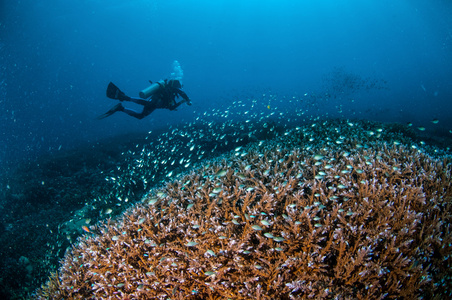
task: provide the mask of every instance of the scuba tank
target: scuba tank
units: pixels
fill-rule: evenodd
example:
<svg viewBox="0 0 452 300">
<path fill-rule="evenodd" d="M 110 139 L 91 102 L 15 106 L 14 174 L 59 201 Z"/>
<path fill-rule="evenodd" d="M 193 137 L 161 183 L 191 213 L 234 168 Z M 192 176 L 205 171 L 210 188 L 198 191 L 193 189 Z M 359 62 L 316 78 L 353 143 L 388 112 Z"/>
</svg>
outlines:
<svg viewBox="0 0 452 300">
<path fill-rule="evenodd" d="M 145 99 L 149 98 L 150 97 L 157 92 L 160 88 L 164 86 L 165 83 L 164 80 L 160 80 L 159 82 L 153 83 L 148 87 L 139 92 L 139 94 L 140 98 Z"/>
</svg>

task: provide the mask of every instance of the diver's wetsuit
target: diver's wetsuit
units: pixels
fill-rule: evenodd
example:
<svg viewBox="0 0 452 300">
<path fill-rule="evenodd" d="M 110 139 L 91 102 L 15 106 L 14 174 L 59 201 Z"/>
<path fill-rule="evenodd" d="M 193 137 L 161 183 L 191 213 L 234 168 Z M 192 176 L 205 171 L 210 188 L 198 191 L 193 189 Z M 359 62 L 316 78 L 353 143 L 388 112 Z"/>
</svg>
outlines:
<svg viewBox="0 0 452 300">
<path fill-rule="evenodd" d="M 128 108 L 126 108 L 120 103 L 115 106 L 104 114 L 98 117 L 98 119 L 102 119 L 111 115 L 118 111 L 121 111 L 129 115 L 138 119 L 142 119 L 152 113 L 155 109 L 160 108 L 164 109 L 175 110 L 183 103 L 187 102 L 188 106 L 192 104 L 186 93 L 181 90 L 181 83 L 177 80 L 165 80 L 157 83 L 161 87 L 148 98 L 151 100 L 140 98 L 133 98 L 127 96 L 112 83 L 110 83 L 107 89 L 107 97 L 121 101 L 130 101 L 143 106 L 142 112 L 140 113 Z M 180 97 L 184 98 L 181 102 L 176 102 L 176 97 Z"/>
<path fill-rule="evenodd" d="M 147 116 L 153 112 L 156 108 L 174 110 L 178 107 L 185 102 L 190 102 L 189 98 L 186 93 L 178 88 L 165 86 L 161 88 L 159 92 L 151 96 L 151 100 L 147 100 L 139 98 L 132 98 L 131 96 L 129 101 L 143 106 L 143 111 L 140 113 L 128 108 L 124 108 L 122 111 L 129 115 L 139 119 L 141 119 Z M 176 103 L 175 98 L 181 96 L 184 100 Z"/>
</svg>

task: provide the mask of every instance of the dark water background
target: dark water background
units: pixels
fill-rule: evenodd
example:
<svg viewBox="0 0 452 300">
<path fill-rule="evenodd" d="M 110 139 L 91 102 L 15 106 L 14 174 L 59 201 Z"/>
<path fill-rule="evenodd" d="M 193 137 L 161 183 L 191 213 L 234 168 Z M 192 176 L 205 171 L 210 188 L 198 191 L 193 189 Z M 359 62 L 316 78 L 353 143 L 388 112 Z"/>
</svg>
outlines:
<svg viewBox="0 0 452 300">
<path fill-rule="evenodd" d="M 237 1 L 93 1 L 81 0 L 55 1 L 23 0 L 19 1 L 2 1 L 0 25 L 1 38 L 0 157 L 2 164 L 35 157 L 42 153 L 67 149 L 84 142 L 92 143 L 104 137 L 164 127 L 171 124 L 190 121 L 203 111 L 242 96 L 257 96 L 269 91 L 284 95 L 312 93 L 321 93 L 327 76 L 337 67 L 346 73 L 378 81 L 384 89 L 355 96 L 355 102 L 340 98 L 345 118 L 352 111 L 361 118 L 397 122 L 413 122 L 415 126 L 431 126 L 430 121 L 438 117 L 443 132 L 451 131 L 452 91 L 452 4 L 448 1 Z M 195 104 L 191 107 L 181 107 L 178 112 L 160 111 L 141 121 L 119 114 L 100 122 L 94 118 L 115 104 L 104 96 L 106 86 L 111 80 L 128 94 L 135 97 L 147 84 L 147 80 L 158 80 L 169 75 L 173 60 L 179 60 L 184 71 L 183 85 Z M 319 116 L 329 110 L 334 114 L 336 104 L 329 103 L 320 109 Z"/>
<path fill-rule="evenodd" d="M 154 183 L 171 178 L 167 174 L 187 163 L 188 156 L 192 154 L 190 169 L 195 163 L 251 141 L 273 137 L 283 125 L 337 118 L 356 119 L 403 124 L 412 123 L 412 128 L 394 128 L 429 143 L 432 136 L 440 146 L 451 147 L 452 128 L 452 2 L 443 0 L 421 1 L 343 1 L 331 0 L 309 1 L 270 0 L 186 1 L 177 0 L 157 1 L 20 0 L 0 2 L 0 233 L 0 298 L 20 299 L 38 287 L 57 266 L 65 251 L 84 231 L 80 228 L 89 217 L 94 222 L 119 214 L 125 205 L 117 199 L 125 194 L 135 203 Z M 179 61 L 184 72 L 183 85 L 193 102 L 192 106 L 183 105 L 175 112 L 160 109 L 141 121 L 120 113 L 102 120 L 95 118 L 117 103 L 104 95 L 107 84 L 112 81 L 130 96 L 135 96 L 152 81 L 170 76 L 174 60 Z M 152 157 L 145 167 L 136 166 L 136 158 Z M 199 150 L 195 155 L 187 146 L 189 140 Z M 162 161 L 177 162 L 167 167 L 155 162 Z M 123 182 L 115 185 L 105 179 L 111 177 Z M 146 178 L 150 186 L 135 184 Z M 177 160 L 170 149 L 177 149 Z M 273 118 L 275 123 L 263 124 Z M 104 212 L 113 207 L 111 215 Z"/>
</svg>

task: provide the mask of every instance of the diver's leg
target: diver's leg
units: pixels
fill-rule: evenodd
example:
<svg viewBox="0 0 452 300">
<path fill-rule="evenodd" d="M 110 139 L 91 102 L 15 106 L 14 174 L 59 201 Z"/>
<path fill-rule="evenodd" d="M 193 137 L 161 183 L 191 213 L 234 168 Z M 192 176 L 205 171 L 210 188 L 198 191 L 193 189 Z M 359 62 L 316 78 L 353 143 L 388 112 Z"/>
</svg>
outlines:
<svg viewBox="0 0 452 300">
<path fill-rule="evenodd" d="M 126 101 L 130 101 L 137 104 L 145 106 L 144 105 L 150 104 L 149 103 L 150 101 L 140 98 L 130 97 L 130 99 Z"/>
<path fill-rule="evenodd" d="M 143 113 L 139 113 L 133 110 L 128 108 L 124 108 L 123 112 L 129 115 L 130 116 L 134 117 L 138 119 L 141 119 L 145 117 L 141 114 Z"/>
<path fill-rule="evenodd" d="M 142 112 L 140 113 L 137 112 L 131 109 L 125 108 L 122 111 L 127 114 L 138 119 L 142 119 L 153 112 L 156 109 L 154 108 L 145 106 Z"/>
</svg>

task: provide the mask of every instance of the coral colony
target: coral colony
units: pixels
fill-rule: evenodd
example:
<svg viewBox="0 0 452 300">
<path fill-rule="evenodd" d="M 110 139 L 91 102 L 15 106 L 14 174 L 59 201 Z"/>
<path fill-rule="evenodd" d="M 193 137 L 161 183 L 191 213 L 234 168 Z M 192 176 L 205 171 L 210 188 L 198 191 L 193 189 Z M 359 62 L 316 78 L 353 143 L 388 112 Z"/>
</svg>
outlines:
<svg viewBox="0 0 452 300">
<path fill-rule="evenodd" d="M 451 159 L 405 141 L 401 135 L 390 131 L 389 125 L 374 129 L 370 123 L 338 121 L 313 124 L 288 130 L 276 139 L 257 142 L 235 149 L 225 156 L 211 160 L 157 189 L 151 190 L 141 203 L 131 208 L 119 219 L 90 227 L 91 233 L 86 234 L 66 255 L 59 270 L 38 293 L 37 299 L 333 299 L 450 299 L 452 290 L 451 181 Z"/>
</svg>

